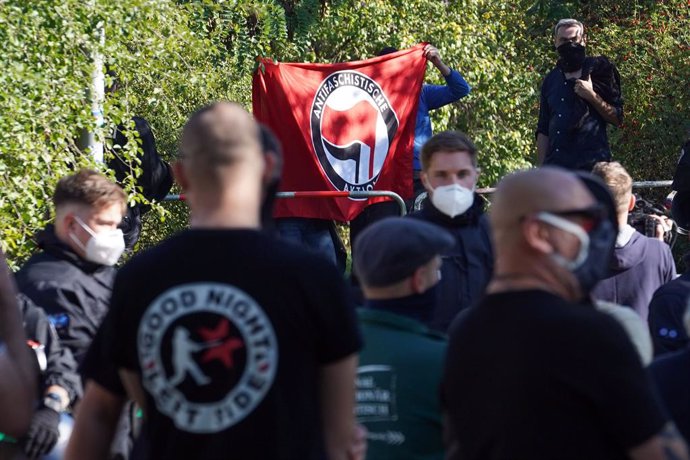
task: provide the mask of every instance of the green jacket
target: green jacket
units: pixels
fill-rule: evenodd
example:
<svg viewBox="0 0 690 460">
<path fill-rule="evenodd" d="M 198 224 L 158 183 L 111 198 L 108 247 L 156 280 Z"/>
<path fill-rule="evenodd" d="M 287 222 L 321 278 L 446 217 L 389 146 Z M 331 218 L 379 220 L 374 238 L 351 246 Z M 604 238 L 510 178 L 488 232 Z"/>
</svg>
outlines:
<svg viewBox="0 0 690 460">
<path fill-rule="evenodd" d="M 447 344 L 445 336 L 432 331 L 416 320 L 381 310 L 359 309 L 358 313 L 365 345 L 360 354 L 360 360 L 357 376 L 357 399 L 356 414 L 358 422 L 363 424 L 368 429 L 368 460 L 390 459 L 395 460 L 443 460 L 442 425 L 439 400 L 439 388 Z"/>
</svg>

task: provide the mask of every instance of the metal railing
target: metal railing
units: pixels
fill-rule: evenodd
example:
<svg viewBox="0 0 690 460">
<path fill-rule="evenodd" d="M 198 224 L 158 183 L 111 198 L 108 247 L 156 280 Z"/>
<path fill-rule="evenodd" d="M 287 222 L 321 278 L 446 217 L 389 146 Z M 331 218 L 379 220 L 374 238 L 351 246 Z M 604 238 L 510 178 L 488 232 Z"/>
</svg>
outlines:
<svg viewBox="0 0 690 460">
<path fill-rule="evenodd" d="M 286 191 L 275 194 L 277 198 L 287 199 L 294 198 L 362 198 L 385 197 L 391 198 L 399 205 L 401 217 L 407 214 L 407 208 L 405 202 L 397 193 L 390 191 Z M 184 195 L 167 195 L 163 201 L 185 201 Z"/>
</svg>

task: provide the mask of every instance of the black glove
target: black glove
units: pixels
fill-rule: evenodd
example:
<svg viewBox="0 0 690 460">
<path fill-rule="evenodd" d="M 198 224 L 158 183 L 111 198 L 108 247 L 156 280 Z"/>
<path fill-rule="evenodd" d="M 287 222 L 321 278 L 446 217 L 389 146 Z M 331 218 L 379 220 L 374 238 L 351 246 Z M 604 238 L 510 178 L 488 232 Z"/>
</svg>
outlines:
<svg viewBox="0 0 690 460">
<path fill-rule="evenodd" d="M 59 432 L 58 427 L 60 419 L 60 414 L 54 410 L 46 407 L 42 407 L 35 412 L 32 418 L 30 426 L 26 435 L 22 440 L 23 448 L 25 453 L 30 460 L 37 459 L 51 451 L 55 445 L 59 437 Z"/>
</svg>

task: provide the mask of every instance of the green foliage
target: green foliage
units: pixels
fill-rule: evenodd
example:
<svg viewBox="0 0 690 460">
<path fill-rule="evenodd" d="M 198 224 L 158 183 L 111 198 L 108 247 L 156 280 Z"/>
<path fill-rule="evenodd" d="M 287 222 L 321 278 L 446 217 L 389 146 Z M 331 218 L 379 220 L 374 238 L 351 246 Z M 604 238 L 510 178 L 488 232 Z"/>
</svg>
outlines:
<svg viewBox="0 0 690 460">
<path fill-rule="evenodd" d="M 180 128 L 191 111 L 215 99 L 231 99 L 250 107 L 251 75 L 259 55 L 283 61 L 332 62 L 369 58 L 384 46 L 407 47 L 426 40 L 438 47 L 446 64 L 461 71 L 473 88 L 472 95 L 433 113 L 434 130 L 455 129 L 466 131 L 479 145 L 483 185 L 493 185 L 506 172 L 530 165 L 535 156 L 533 148 L 541 79 L 555 63 L 550 30 L 560 17 L 576 17 L 586 23 L 589 53 L 606 55 L 620 68 L 626 105 L 624 126 L 610 131 L 614 157 L 622 161 L 637 179 L 669 179 L 690 118 L 690 38 L 687 26 L 690 16 L 686 0 L 603 0 L 595 2 L 572 0 L 521 0 L 513 3 L 484 0 L 435 1 L 427 0 L 106 0 L 55 2 L 50 0 L 0 0 L 0 41 L 4 44 L 0 59 L 0 109 L 0 240 L 15 267 L 32 252 L 31 235 L 49 220 L 50 196 L 57 180 L 80 166 L 95 166 L 88 154 L 77 149 L 82 132 L 93 127 L 88 92 L 94 53 L 101 53 L 119 78 L 119 90 L 106 96 L 104 111 L 107 123 L 96 132 L 105 141 L 115 125 L 130 126 L 133 114 L 147 118 L 153 128 L 160 151 L 167 160 L 175 156 Z M 158 205 L 146 216 L 141 248 L 185 226 L 187 214 L 184 203 Z M 124 184 L 133 202 L 143 200 L 133 184 L 140 167 L 133 158 L 139 145 L 135 131 L 129 130 L 126 148 L 113 152 L 131 162 L 133 176 Z M 426 82 L 443 83 L 440 74 L 429 64 Z M 101 28 L 105 31 L 105 45 L 98 42 Z"/>
</svg>

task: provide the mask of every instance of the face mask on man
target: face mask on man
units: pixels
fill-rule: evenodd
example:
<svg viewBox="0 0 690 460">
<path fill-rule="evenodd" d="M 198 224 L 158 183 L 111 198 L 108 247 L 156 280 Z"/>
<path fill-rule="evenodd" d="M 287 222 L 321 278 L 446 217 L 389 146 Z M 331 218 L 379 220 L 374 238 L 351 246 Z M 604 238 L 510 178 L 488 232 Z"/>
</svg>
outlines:
<svg viewBox="0 0 690 460">
<path fill-rule="evenodd" d="M 569 42 L 558 46 L 557 51 L 561 59 L 561 66 L 565 72 L 573 72 L 581 69 L 585 59 L 585 46 L 579 43 Z"/>
<path fill-rule="evenodd" d="M 80 241 L 74 233 L 69 234 L 70 238 L 84 251 L 84 258 L 89 261 L 99 264 L 109 266 L 115 265 L 125 249 L 125 244 L 122 230 L 118 229 L 96 233 L 78 217 L 74 216 L 77 223 L 92 236 L 85 245 Z"/>
<path fill-rule="evenodd" d="M 453 184 L 436 187 L 431 195 L 431 202 L 441 212 L 453 218 L 466 212 L 472 206 L 474 199 L 474 186 L 472 190 L 463 187 L 457 184 Z"/>
<path fill-rule="evenodd" d="M 536 215 L 538 219 L 575 236 L 580 241 L 580 247 L 577 255 L 573 260 L 569 260 L 560 254 L 556 253 L 551 255 L 552 259 L 560 266 L 571 272 L 577 280 L 583 295 L 588 295 L 597 283 L 608 275 L 611 258 L 617 233 L 612 223 L 608 220 L 602 220 L 588 233 L 580 226 L 554 214 L 546 212 L 542 212 Z"/>
</svg>

